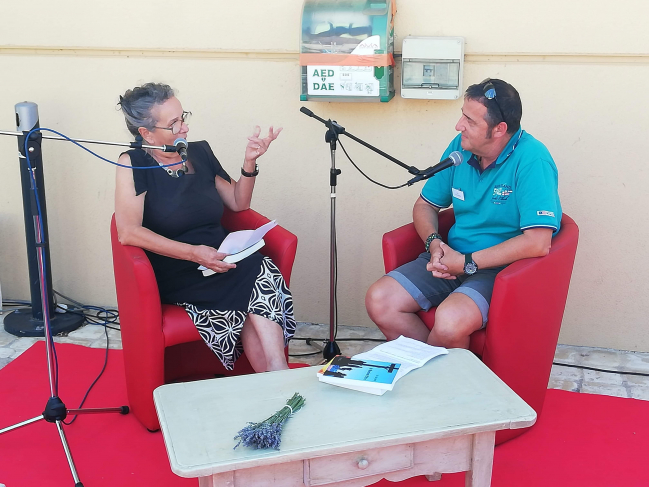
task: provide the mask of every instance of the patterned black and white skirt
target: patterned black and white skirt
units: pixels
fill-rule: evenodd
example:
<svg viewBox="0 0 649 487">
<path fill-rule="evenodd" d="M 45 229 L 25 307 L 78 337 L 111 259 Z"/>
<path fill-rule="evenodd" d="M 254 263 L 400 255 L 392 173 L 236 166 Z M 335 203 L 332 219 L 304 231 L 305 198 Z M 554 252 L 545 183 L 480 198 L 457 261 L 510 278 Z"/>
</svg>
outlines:
<svg viewBox="0 0 649 487">
<path fill-rule="evenodd" d="M 276 265 L 269 258 L 264 257 L 249 300 L 247 312 L 241 311 L 225 311 L 205 309 L 201 309 L 191 304 L 181 303 L 198 329 L 200 336 L 217 356 L 227 370 L 232 370 L 235 362 L 244 351 L 240 337 L 248 313 L 259 315 L 273 321 L 282 327 L 285 347 L 294 334 L 296 326 L 294 315 L 292 295 Z"/>
</svg>

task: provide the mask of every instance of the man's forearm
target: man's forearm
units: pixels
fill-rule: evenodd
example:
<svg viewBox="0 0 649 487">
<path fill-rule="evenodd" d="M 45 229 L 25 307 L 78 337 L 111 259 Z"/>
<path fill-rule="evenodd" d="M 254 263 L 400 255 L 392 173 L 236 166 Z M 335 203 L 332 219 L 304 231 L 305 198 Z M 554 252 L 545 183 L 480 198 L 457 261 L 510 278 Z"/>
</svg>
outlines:
<svg viewBox="0 0 649 487">
<path fill-rule="evenodd" d="M 538 228 L 536 229 L 526 230 L 523 234 L 512 238 L 492 247 L 476 252 L 472 254 L 473 259 L 480 269 L 489 268 L 507 265 L 520 259 L 545 256 L 549 251 L 551 245 L 552 229 Z"/>
<path fill-rule="evenodd" d="M 438 231 L 438 212 L 439 210 L 427 203 L 420 197 L 415 204 L 413 210 L 413 220 L 417 233 L 424 242 L 425 242 L 429 235 Z"/>
</svg>

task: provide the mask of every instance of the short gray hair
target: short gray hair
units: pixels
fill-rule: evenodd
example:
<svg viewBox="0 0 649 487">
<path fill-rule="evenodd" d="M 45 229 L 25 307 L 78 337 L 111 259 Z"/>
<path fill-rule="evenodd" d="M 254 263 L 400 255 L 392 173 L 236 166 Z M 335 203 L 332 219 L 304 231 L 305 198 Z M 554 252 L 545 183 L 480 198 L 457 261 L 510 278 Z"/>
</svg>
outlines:
<svg viewBox="0 0 649 487">
<path fill-rule="evenodd" d="M 175 96 L 174 90 L 167 84 L 149 82 L 143 85 L 126 91 L 124 95 L 120 96 L 118 104 L 124 115 L 128 130 L 135 136 L 139 136 L 138 127 L 144 127 L 151 131 L 155 126 L 157 122 L 151 114 L 153 107 L 162 103 Z"/>
</svg>

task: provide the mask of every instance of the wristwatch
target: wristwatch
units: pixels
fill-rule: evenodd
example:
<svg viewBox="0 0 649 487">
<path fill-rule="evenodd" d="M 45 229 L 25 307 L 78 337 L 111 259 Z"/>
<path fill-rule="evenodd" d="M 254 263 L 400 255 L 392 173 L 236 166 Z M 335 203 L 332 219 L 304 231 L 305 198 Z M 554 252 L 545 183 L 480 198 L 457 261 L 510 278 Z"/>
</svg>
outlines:
<svg viewBox="0 0 649 487">
<path fill-rule="evenodd" d="M 431 244 L 434 239 L 438 239 L 442 240 L 442 239 L 441 235 L 435 232 L 430 235 L 427 238 L 425 242 L 425 251 L 428 252 Z"/>
<path fill-rule="evenodd" d="M 469 254 L 465 254 L 465 258 L 464 273 L 469 276 L 475 274 L 478 270 L 478 265 L 473 261 L 472 254 L 468 253 Z"/>
<path fill-rule="evenodd" d="M 245 177 L 254 177 L 258 175 L 259 171 L 258 165 L 255 162 L 255 170 L 251 173 L 248 172 L 241 168 L 241 174 Z"/>
</svg>

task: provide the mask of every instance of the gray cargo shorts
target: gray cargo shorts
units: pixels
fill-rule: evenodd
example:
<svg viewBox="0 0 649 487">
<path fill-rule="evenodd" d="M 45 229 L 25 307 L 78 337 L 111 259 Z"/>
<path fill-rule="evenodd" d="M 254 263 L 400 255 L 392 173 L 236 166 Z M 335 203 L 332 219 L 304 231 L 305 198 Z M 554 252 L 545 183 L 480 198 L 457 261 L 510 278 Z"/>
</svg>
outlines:
<svg viewBox="0 0 649 487">
<path fill-rule="evenodd" d="M 488 312 L 496 275 L 507 266 L 485 269 L 479 269 L 475 274 L 470 276 L 462 274 L 455 279 L 443 279 L 433 277 L 430 271 L 426 270 L 426 266 L 430 259 L 430 253 L 421 253 L 418 258 L 395 269 L 387 274 L 398 282 L 415 300 L 423 310 L 427 311 L 431 308 L 437 306 L 452 293 L 461 293 L 472 299 L 476 304 L 481 312 L 484 328 L 487 322 Z"/>
</svg>

